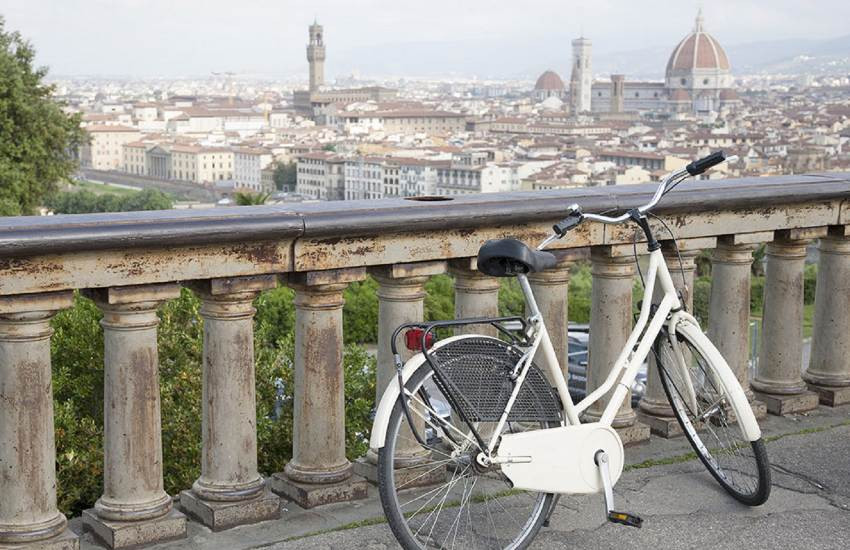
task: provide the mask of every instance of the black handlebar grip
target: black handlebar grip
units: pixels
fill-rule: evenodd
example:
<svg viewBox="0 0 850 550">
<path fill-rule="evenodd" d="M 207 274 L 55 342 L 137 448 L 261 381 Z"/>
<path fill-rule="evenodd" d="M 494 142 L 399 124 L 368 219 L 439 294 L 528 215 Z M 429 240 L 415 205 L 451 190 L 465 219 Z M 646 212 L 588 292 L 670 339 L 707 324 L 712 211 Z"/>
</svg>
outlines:
<svg viewBox="0 0 850 550">
<path fill-rule="evenodd" d="M 686 166 L 686 170 L 690 175 L 695 176 L 701 174 L 710 168 L 725 161 L 726 157 L 723 151 L 717 151 L 701 159 L 692 162 Z"/>
<path fill-rule="evenodd" d="M 582 221 L 583 217 L 580 212 L 574 212 L 553 226 L 553 230 L 561 239 L 570 230 L 578 225 Z"/>
</svg>

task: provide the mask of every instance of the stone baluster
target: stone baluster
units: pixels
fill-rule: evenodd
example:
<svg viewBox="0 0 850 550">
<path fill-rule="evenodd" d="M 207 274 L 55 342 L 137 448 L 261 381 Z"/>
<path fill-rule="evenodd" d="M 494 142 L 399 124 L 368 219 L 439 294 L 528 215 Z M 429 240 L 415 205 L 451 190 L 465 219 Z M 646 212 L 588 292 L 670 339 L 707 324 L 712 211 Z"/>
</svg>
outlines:
<svg viewBox="0 0 850 550">
<path fill-rule="evenodd" d="M 203 440 L 201 477 L 194 482 L 192 489 L 181 493 L 181 507 L 214 531 L 280 517 L 279 498 L 267 489 L 257 469 L 256 403 L 253 334 L 253 319 L 255 311 L 252 302 L 259 292 L 276 286 L 276 277 L 262 276 L 200 281 L 192 285 L 202 300 L 200 313 L 204 320 L 202 427 Z"/>
<path fill-rule="evenodd" d="M 446 261 L 436 261 L 408 264 L 397 264 L 371 268 L 370 273 L 378 283 L 379 314 L 377 363 L 376 408 L 388 384 L 395 382 L 396 369 L 391 349 L 391 338 L 397 327 L 405 323 L 422 321 L 424 317 L 425 284 L 430 276 L 446 272 Z M 397 484 L 410 487 L 431 484 L 446 473 L 435 470 L 424 475 L 421 470 L 409 467 L 428 456 L 410 433 L 407 438 L 399 443 L 409 442 L 407 449 L 402 447 L 396 448 L 395 464 L 405 468 L 405 477 L 396 479 Z M 354 463 L 354 472 L 377 484 L 377 451 L 371 448 L 365 456 Z M 413 354 L 400 338 L 398 349 L 403 361 L 407 361 Z M 416 426 L 420 433 L 424 426 Z M 402 429 L 408 429 L 405 421 Z"/>
<path fill-rule="evenodd" d="M 819 248 L 820 254 L 815 303 L 815 309 L 810 361 L 807 369 L 803 376 L 809 388 L 819 394 L 820 402 L 831 407 L 850 403 L 850 237 L 847 226 L 831 227 L 830 236 L 820 239 Z"/>
<path fill-rule="evenodd" d="M 682 431 L 663 388 L 654 354 L 651 351 L 647 359 L 648 369 L 645 393 L 639 403 L 638 418 L 650 427 L 652 433 L 667 438 L 681 435 Z M 671 241 L 664 241 L 661 246 L 667 266 L 676 289 L 685 300 L 685 304 L 688 311 L 693 312 L 693 301 L 694 279 L 696 268 L 695 258 L 699 255 L 699 250 L 680 250 L 681 264 Z M 663 290 L 657 285 L 652 296 L 653 303 L 658 303 L 663 295 Z M 684 272 L 684 281 L 682 276 Z"/>
<path fill-rule="evenodd" d="M 746 394 L 757 418 L 763 418 L 767 413 L 765 404 L 755 398 L 750 385 L 750 313 L 751 271 L 753 259 L 753 251 L 759 246 L 749 240 L 747 235 L 734 235 L 720 239 L 712 255 L 712 283 L 710 300 L 708 336 L 732 369 Z"/>
<path fill-rule="evenodd" d="M 565 379 L 569 379 L 568 362 L 568 297 L 570 274 L 570 267 L 573 262 L 572 256 L 562 256 L 556 268 L 550 269 L 542 272 L 529 274 L 528 279 L 544 322 Z M 535 362 L 543 368 L 539 350 Z"/>
<path fill-rule="evenodd" d="M 757 374 L 751 384 L 757 398 L 766 404 L 768 412 L 779 415 L 801 412 L 813 409 L 818 405 L 818 395 L 808 390 L 801 376 L 803 349 L 803 275 L 806 247 L 810 240 L 782 237 L 768 244 L 765 251 L 767 256 L 762 336 Z"/>
<path fill-rule="evenodd" d="M 88 292 L 103 312 L 104 348 L 104 490 L 94 509 L 83 511 L 84 525 L 110 548 L 122 548 L 186 537 L 186 517 L 173 507 L 171 498 L 163 489 L 159 370 L 157 345 L 158 307 L 163 301 L 179 296 L 179 286 L 174 284 L 96 289 Z"/>
<path fill-rule="evenodd" d="M 0 548 L 19 548 L 18 544 L 33 548 L 54 549 L 78 549 L 78 539 L 67 527 L 66 518 L 57 508 L 54 430 L 50 348 L 51 329 L 49 323 L 56 311 L 72 306 L 73 294 L 69 291 L 30 295 L 0 297 L 0 473 Z"/>
<path fill-rule="evenodd" d="M 463 258 L 449 261 L 450 271 L 455 279 L 455 315 L 457 319 L 498 316 L 499 310 L 498 303 L 500 284 L 499 278 L 488 276 L 477 271 L 475 258 Z M 469 325 L 456 329 L 456 334 L 482 334 L 494 336 L 499 332 L 494 327 L 487 325 Z"/>
<path fill-rule="evenodd" d="M 629 256 L 619 256 L 616 248 L 604 246 L 591 248 L 592 295 L 591 300 L 591 315 L 587 377 L 587 390 L 588 394 L 603 383 L 624 346 L 632 329 L 633 320 L 632 307 L 632 296 L 634 269 L 634 258 Z M 624 443 L 632 443 L 647 440 L 650 434 L 650 427 L 636 420 L 636 415 L 631 406 L 631 391 L 629 391 L 613 422 Z M 594 421 L 600 418 L 611 396 L 611 392 L 592 405 L 585 413 L 588 420 Z"/>
<path fill-rule="evenodd" d="M 343 292 L 349 282 L 365 278 L 365 269 L 359 268 L 291 274 L 287 283 L 296 290 L 295 378 L 293 456 L 282 473 L 272 474 L 271 485 L 275 492 L 292 500 L 302 507 L 309 508 L 322 504 L 366 498 L 368 483 L 364 478 L 352 474 L 352 465 L 345 455 L 345 419 L 343 361 Z"/>
</svg>

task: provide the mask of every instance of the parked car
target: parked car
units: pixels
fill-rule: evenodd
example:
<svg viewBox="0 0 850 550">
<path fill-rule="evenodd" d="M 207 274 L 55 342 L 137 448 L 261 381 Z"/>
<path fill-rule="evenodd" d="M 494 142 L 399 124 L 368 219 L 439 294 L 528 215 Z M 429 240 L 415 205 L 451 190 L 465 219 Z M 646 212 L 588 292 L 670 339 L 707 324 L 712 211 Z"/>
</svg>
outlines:
<svg viewBox="0 0 850 550">
<path fill-rule="evenodd" d="M 578 402 L 586 396 L 589 332 L 589 325 L 571 324 L 568 333 L 568 370 L 569 374 L 568 387 L 573 401 Z M 632 407 L 636 407 L 646 390 L 646 384 L 648 363 L 644 362 L 639 368 L 636 378 L 631 387 L 632 393 L 631 401 Z"/>
</svg>

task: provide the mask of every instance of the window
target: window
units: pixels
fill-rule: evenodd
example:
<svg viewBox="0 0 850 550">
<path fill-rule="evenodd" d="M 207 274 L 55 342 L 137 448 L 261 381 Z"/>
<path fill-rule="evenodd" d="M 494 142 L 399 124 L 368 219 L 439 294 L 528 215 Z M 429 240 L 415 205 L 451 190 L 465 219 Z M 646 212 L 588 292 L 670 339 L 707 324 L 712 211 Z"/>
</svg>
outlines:
<svg viewBox="0 0 850 550">
<path fill-rule="evenodd" d="M 708 85 L 709 81 L 708 77 L 707 79 L 706 77 L 703 81 L 704 86 L 705 85 Z"/>
<path fill-rule="evenodd" d="M 685 78 L 683 78 L 679 80 L 682 86 L 683 84 L 683 86 L 687 84 L 687 79 Z"/>
</svg>

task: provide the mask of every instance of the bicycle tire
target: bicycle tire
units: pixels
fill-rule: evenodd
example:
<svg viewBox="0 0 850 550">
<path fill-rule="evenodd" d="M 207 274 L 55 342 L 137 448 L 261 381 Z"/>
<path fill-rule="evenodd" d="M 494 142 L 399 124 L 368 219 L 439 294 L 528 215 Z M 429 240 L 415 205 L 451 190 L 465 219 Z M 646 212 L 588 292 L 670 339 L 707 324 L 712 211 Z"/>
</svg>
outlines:
<svg viewBox="0 0 850 550">
<path fill-rule="evenodd" d="M 688 364 L 686 369 L 694 391 L 694 398 L 689 398 L 682 370 L 675 367 L 667 330 L 660 333 L 654 345 L 655 358 L 663 388 L 671 405 L 673 412 L 693 450 L 714 479 L 736 500 L 749 506 L 759 506 L 769 499 L 771 487 L 770 467 L 763 438 L 750 442 L 736 424 L 730 401 L 744 395 L 742 390 L 731 394 L 717 373 L 722 369 L 731 370 L 725 362 L 718 364 L 709 360 L 700 348 L 711 344 L 706 338 L 704 342 L 695 342 L 696 338 L 681 330 L 677 330 L 676 337 L 682 349 L 682 357 Z M 735 403 L 736 406 L 750 407 L 744 396 L 745 403 Z"/>
<path fill-rule="evenodd" d="M 378 483 L 381 502 L 390 528 L 398 541 L 405 550 L 420 550 L 444 546 L 452 536 L 452 544 L 460 547 L 521 550 L 527 548 L 539 531 L 547 516 L 554 496 L 550 493 L 535 493 L 511 490 L 507 483 L 501 493 L 497 489 L 501 480 L 496 477 L 486 479 L 489 485 L 482 493 L 473 495 L 475 484 L 467 491 L 469 482 L 464 479 L 460 505 L 443 508 L 448 511 L 439 533 L 435 533 L 442 512 L 437 513 L 432 525 L 428 527 L 428 518 L 418 524 L 413 508 L 400 500 L 403 495 L 409 503 L 428 494 L 441 495 L 443 487 L 450 486 L 440 498 L 443 503 L 454 488 L 460 489 L 461 478 L 471 479 L 475 470 L 465 454 L 456 461 L 446 461 L 447 482 L 433 486 L 405 489 L 396 486 L 399 472 L 394 455 L 405 416 L 400 395 L 390 416 L 385 444 L 378 452 Z M 511 514 L 507 508 L 525 501 L 532 502 L 530 515 L 524 519 L 516 536 L 503 536 L 511 523 L 505 519 Z M 414 394 L 435 374 L 427 362 L 423 362 L 407 382 L 406 388 Z M 416 506 L 425 505 L 422 514 L 435 512 L 426 504 L 416 501 Z M 481 526 L 469 525 L 473 516 L 481 520 Z M 546 422 L 540 427 L 555 427 L 560 423 Z M 467 515 L 462 528 L 460 518 L 465 508 Z M 428 471 L 429 465 L 421 465 L 422 471 Z M 469 468 L 465 473 L 457 474 L 463 468 Z M 501 522 L 494 518 L 494 513 L 505 522 Z M 490 502 L 496 502 L 498 507 L 490 507 Z M 422 532 L 423 528 L 428 528 L 427 537 Z M 422 407 L 422 403 L 413 403 L 414 406 Z M 479 478 L 486 474 L 478 473 Z M 438 391 L 435 384 L 433 390 Z"/>
</svg>

